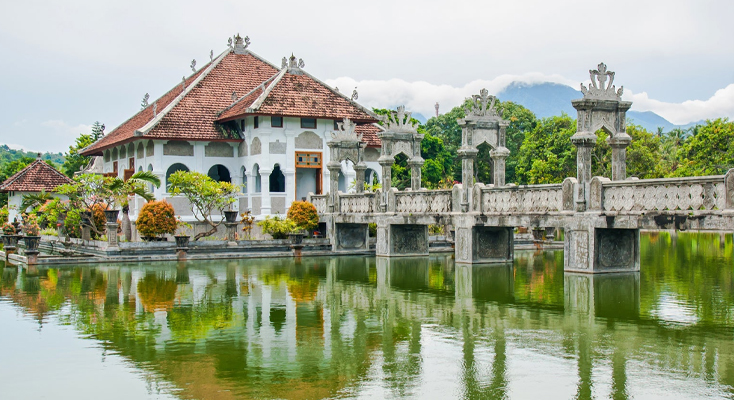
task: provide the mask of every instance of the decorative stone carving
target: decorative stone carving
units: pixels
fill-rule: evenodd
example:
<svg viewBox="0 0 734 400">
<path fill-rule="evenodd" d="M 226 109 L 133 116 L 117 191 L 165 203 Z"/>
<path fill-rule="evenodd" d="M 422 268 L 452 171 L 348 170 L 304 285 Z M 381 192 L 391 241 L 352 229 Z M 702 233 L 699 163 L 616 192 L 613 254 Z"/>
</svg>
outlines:
<svg viewBox="0 0 734 400">
<path fill-rule="evenodd" d="M 278 140 L 274 141 L 276 142 L 270 142 L 269 145 L 269 154 L 286 154 L 286 144 L 285 142 L 281 142 Z"/>
<path fill-rule="evenodd" d="M 309 131 L 305 131 L 295 137 L 294 143 L 296 149 L 315 149 L 319 150 L 323 149 L 323 139 L 313 132 Z"/>
<path fill-rule="evenodd" d="M 163 145 L 163 155 L 184 156 L 194 156 L 194 146 L 186 141 L 173 141 L 169 141 Z"/>
<path fill-rule="evenodd" d="M 148 103 L 150 97 L 149 93 L 146 93 L 143 98 L 141 105 L 141 109 L 147 108 L 149 104 Z"/>
<path fill-rule="evenodd" d="M 591 82 L 588 88 L 582 83 L 580 85 L 584 98 L 607 100 L 621 100 L 621 96 L 623 93 L 623 86 L 617 90 L 613 84 L 615 73 L 607 70 L 607 66 L 603 62 L 598 65 L 597 70 L 589 70 Z"/>
<path fill-rule="evenodd" d="M 262 153 L 262 145 L 260 140 L 258 137 L 254 137 L 252 141 L 251 146 L 251 155 L 258 155 Z"/>
<path fill-rule="evenodd" d="M 420 144 L 424 136 L 417 132 L 417 128 L 411 118 L 412 113 L 405 111 L 405 106 L 399 106 L 397 111 L 381 117 L 385 131 L 377 133 L 382 142 L 381 157 L 377 160 L 383 168 L 383 193 L 387 193 L 391 189 L 390 169 L 394 161 L 394 157 L 401 153 L 405 154 L 408 158 L 408 162 L 411 169 L 411 190 L 420 190 L 421 168 L 424 162 L 420 152 Z"/>
<path fill-rule="evenodd" d="M 451 190 L 433 190 L 431 191 L 420 191 L 400 192 L 396 193 L 395 198 L 396 204 L 395 211 L 401 213 L 413 213 L 432 214 L 447 213 L 451 212 Z"/>
<path fill-rule="evenodd" d="M 639 211 L 676 211 L 725 209 L 727 205 L 727 190 L 724 176 L 712 176 L 711 177 L 689 178 L 677 178 L 642 180 L 617 182 L 604 182 L 602 186 L 603 210 L 620 212 Z"/>
<path fill-rule="evenodd" d="M 210 142 L 205 148 L 205 157 L 234 157 L 234 149 L 229 143 L 225 142 Z"/>
<path fill-rule="evenodd" d="M 330 172 L 330 192 L 332 196 L 336 196 L 336 188 L 338 187 L 338 174 L 341 169 L 341 162 L 349 160 L 353 163 L 356 174 L 355 190 L 359 193 L 364 192 L 364 170 L 367 168 L 362 159 L 362 152 L 365 146 L 361 139 L 361 135 L 355 131 L 356 124 L 346 117 L 342 122 L 337 123 L 337 129 L 331 133 L 332 139 L 326 143 L 330 149 L 330 162 L 326 165 Z M 336 203 L 336 197 L 333 197 L 332 202 Z"/>
<path fill-rule="evenodd" d="M 563 210 L 563 206 L 564 195 L 562 185 L 554 184 L 550 185 L 540 185 L 505 187 L 502 188 L 490 187 L 482 189 L 482 210 L 486 213 L 537 213 L 558 212 Z"/>
<path fill-rule="evenodd" d="M 309 198 L 308 200 L 316 207 L 317 211 L 319 214 L 323 214 L 327 212 L 327 195 L 316 195 L 310 194 Z"/>
<path fill-rule="evenodd" d="M 355 87 L 352 93 L 351 97 L 351 101 L 355 101 L 358 100 L 358 96 L 357 87 Z"/>
<path fill-rule="evenodd" d="M 250 38 L 246 35 L 243 39 L 238 33 L 234 38 L 234 50 L 235 54 L 246 54 L 246 50 L 247 48 L 250 44 Z"/>
<path fill-rule="evenodd" d="M 197 60 L 193 59 L 190 65 L 190 67 L 195 74 L 196 71 L 196 61 Z"/>
</svg>

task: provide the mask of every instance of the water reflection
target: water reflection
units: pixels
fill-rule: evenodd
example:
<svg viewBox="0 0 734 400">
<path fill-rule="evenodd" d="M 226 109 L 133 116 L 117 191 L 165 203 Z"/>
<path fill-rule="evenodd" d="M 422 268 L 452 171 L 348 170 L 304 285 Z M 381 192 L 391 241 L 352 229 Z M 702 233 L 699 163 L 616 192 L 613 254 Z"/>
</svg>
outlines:
<svg viewBox="0 0 734 400">
<path fill-rule="evenodd" d="M 30 271 L 9 266 L 1 270 L 0 295 L 40 323 L 70 323 L 82 336 L 97 339 L 105 348 L 130 360 L 138 369 L 152 371 L 174 386 L 181 398 L 354 398 L 453 398 L 643 398 L 655 394 L 686 398 L 731 396 L 734 383 L 734 350 L 731 342 L 733 293 L 731 236 L 662 233 L 642 236 L 642 272 L 631 274 L 589 275 L 563 274 L 563 252 L 517 252 L 514 264 L 478 266 L 454 265 L 450 257 L 392 259 L 364 257 L 304 258 L 297 263 L 284 259 L 181 264 L 47 268 Z"/>
</svg>

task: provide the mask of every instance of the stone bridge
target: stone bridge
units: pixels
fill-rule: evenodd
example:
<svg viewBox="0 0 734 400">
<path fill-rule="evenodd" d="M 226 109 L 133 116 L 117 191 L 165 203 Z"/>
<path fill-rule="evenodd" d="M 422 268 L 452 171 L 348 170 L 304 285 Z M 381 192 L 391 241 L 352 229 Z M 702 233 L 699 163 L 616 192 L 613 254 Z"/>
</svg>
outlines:
<svg viewBox="0 0 734 400">
<path fill-rule="evenodd" d="M 632 140 L 626 132 L 626 112 L 632 104 L 621 100 L 622 89 L 613 86 L 614 74 L 602 62 L 596 70 L 590 70 L 591 85 L 580 85 L 585 98 L 571 102 L 578 112 L 576 133 L 570 139 L 577 148 L 577 174 L 558 184 L 519 186 L 505 183 L 504 166 L 509 152 L 505 146 L 505 129 L 509 123 L 503 120 L 494 106 L 495 99 L 484 90 L 467 101 L 466 117 L 457 121 L 462 128 L 462 147 L 457 151 L 462 163 L 462 182 L 449 190 L 426 190 L 420 188 L 420 134 L 408 123 L 411 115 L 400 108 L 396 114 L 385 118 L 382 146 L 383 186 L 380 192 L 365 194 L 361 180 L 356 183 L 357 193 L 338 193 L 336 181 L 331 183 L 329 194 L 308 196 L 326 223 L 334 252 L 349 252 L 368 249 L 368 223 L 377 224 L 377 256 L 425 256 L 428 252 L 428 225 L 452 226 L 454 230 L 455 258 L 457 263 L 507 262 L 513 260 L 514 230 L 518 226 L 563 228 L 565 232 L 565 271 L 593 273 L 640 270 L 639 229 L 664 229 L 734 231 L 734 168 L 723 175 L 699 177 L 642 180 L 626 177 L 626 148 Z M 612 179 L 591 176 L 591 154 L 596 142 L 598 129 L 607 132 L 612 150 Z M 492 148 L 493 184 L 474 183 L 474 165 L 478 152 L 477 147 L 486 143 Z M 402 191 L 391 187 L 391 167 L 398 153 L 406 154 L 411 166 L 411 189 Z M 331 143 L 333 160 L 349 159 L 359 165 L 359 139 L 343 135 Z M 347 151 L 348 155 L 342 157 L 338 151 Z"/>
</svg>

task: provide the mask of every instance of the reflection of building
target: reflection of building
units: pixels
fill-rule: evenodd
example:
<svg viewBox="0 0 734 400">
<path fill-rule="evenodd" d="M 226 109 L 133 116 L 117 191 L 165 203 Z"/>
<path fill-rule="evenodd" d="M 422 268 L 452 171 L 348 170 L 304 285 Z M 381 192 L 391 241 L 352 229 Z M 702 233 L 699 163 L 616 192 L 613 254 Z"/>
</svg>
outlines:
<svg viewBox="0 0 734 400">
<path fill-rule="evenodd" d="M 72 183 L 70 179 L 40 159 L 40 152 L 39 157 L 25 168 L 13 175 L 0 185 L 0 192 L 8 192 L 9 218 L 10 222 L 25 210 L 20 210 L 23 196 L 45 192 L 51 194 L 59 186 L 63 184 Z"/>
<path fill-rule="evenodd" d="M 255 215 L 285 212 L 292 201 L 306 197 L 309 192 L 321 193 L 330 173 L 325 167 L 330 158 L 326 143 L 342 118 L 348 118 L 357 124 L 356 131 L 367 145 L 364 155 L 368 168 L 365 173 L 368 182 L 374 177 L 379 178 L 378 158 L 380 142 L 376 135 L 379 130 L 374 114 L 354 101 L 305 72 L 303 62 L 291 56 L 290 61 L 284 58 L 280 68 L 248 50 L 249 41 L 238 36 L 233 46 L 197 71 L 192 63 L 193 74 L 82 152 L 83 155 L 103 157 L 103 172 L 123 177 L 145 170 L 152 171 L 164 181 L 177 170 L 194 170 L 207 174 L 215 180 L 243 184 L 245 194 L 238 203 L 240 209 L 251 208 Z M 341 191 L 346 191 L 356 176 L 351 164 L 343 163 L 339 178 Z M 188 214 L 188 206 L 176 199 L 172 201 L 178 213 Z M 167 184 L 154 192 L 158 198 L 165 197 Z"/>
</svg>

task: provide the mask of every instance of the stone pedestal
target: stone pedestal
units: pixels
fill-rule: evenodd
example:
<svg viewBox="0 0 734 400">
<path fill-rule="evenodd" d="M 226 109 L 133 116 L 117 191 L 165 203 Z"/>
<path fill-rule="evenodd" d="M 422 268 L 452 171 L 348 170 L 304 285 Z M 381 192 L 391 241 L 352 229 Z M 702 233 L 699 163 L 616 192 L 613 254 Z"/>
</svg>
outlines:
<svg viewBox="0 0 734 400">
<path fill-rule="evenodd" d="M 225 222 L 226 231 L 227 235 L 227 241 L 228 241 L 230 245 L 236 245 L 236 229 L 239 223 L 235 222 Z"/>
<path fill-rule="evenodd" d="M 107 221 L 106 226 L 106 227 L 108 247 L 117 247 L 118 245 L 118 240 L 117 233 L 118 225 L 116 222 L 112 223 Z"/>
<path fill-rule="evenodd" d="M 514 228 L 507 227 L 463 226 L 456 228 L 455 253 L 455 257 L 456 263 L 464 264 L 483 263 L 501 263 L 512 262 L 514 255 Z"/>
<path fill-rule="evenodd" d="M 81 227 L 81 239 L 85 241 L 90 241 L 91 239 L 91 228 L 88 224 L 83 223 Z"/>
<path fill-rule="evenodd" d="M 294 257 L 299 258 L 302 256 L 302 250 L 304 246 L 303 244 L 292 244 L 290 246 L 293 252 Z"/>
<path fill-rule="evenodd" d="M 336 252 L 343 251 L 349 252 L 356 251 L 365 251 L 369 250 L 369 229 L 368 224 L 348 223 L 335 223 L 335 230 L 334 239 L 332 242 L 332 251 Z"/>
<path fill-rule="evenodd" d="M 428 255 L 428 225 L 400 224 L 391 224 L 378 221 L 376 255 L 381 256 L 421 256 Z"/>
<path fill-rule="evenodd" d="M 573 226 L 566 229 L 564 247 L 564 271 L 590 273 L 629 272 L 640 270 L 639 229 L 618 229 L 598 228 L 591 226 Z"/>
</svg>

